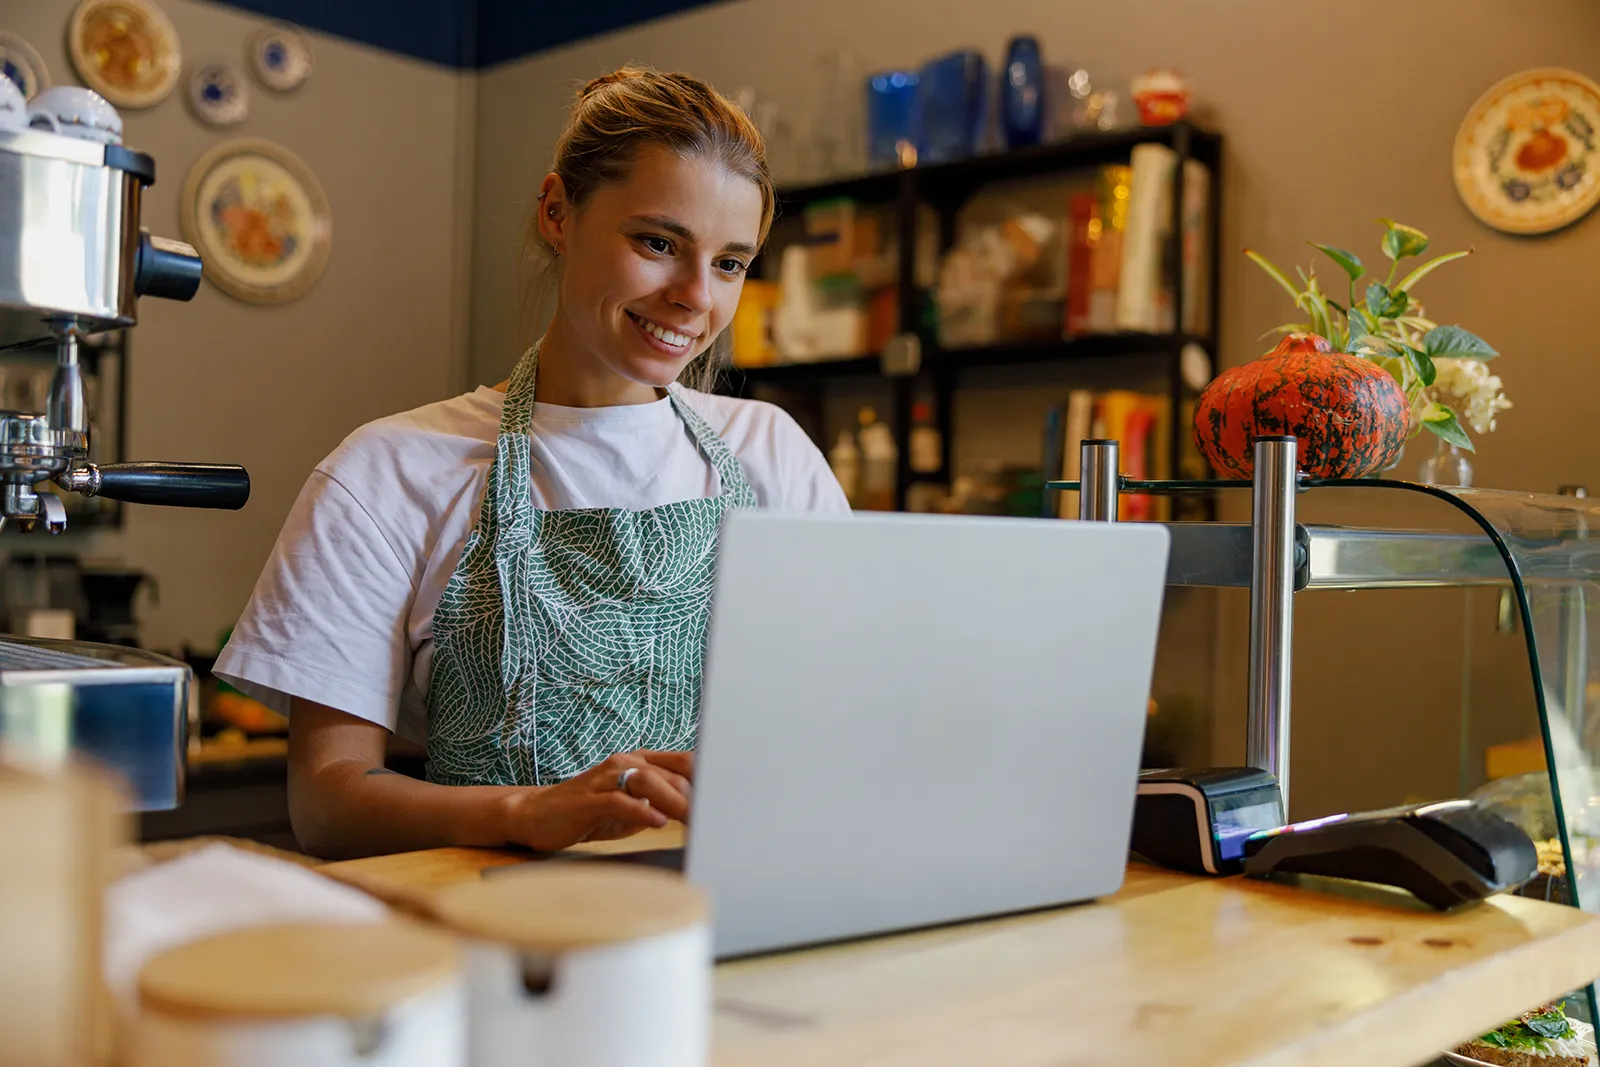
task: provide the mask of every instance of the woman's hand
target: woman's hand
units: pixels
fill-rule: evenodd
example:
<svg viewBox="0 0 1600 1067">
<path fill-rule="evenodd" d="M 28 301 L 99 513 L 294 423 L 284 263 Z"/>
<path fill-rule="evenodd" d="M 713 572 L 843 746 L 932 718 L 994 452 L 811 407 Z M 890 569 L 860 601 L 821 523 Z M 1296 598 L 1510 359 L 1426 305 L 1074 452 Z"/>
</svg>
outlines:
<svg viewBox="0 0 1600 1067">
<path fill-rule="evenodd" d="M 506 841 L 542 851 L 554 851 L 585 841 L 621 838 L 648 828 L 659 828 L 671 820 L 688 821 L 692 789 L 693 753 L 644 750 L 614 755 L 592 768 L 557 785 L 517 792 L 506 798 Z M 625 791 L 617 787 L 622 774 L 630 770 Z"/>
</svg>

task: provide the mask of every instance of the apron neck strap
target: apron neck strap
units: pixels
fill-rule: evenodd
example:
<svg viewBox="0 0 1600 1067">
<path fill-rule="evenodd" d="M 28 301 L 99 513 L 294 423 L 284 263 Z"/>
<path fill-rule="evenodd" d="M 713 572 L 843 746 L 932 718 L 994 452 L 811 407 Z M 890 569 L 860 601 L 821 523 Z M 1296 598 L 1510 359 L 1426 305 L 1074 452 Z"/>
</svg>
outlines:
<svg viewBox="0 0 1600 1067">
<path fill-rule="evenodd" d="M 744 475 L 741 464 L 726 443 L 685 399 L 683 387 L 674 381 L 666 387 L 672 406 L 689 430 L 697 445 L 716 471 L 722 484 L 722 492 L 730 496 L 737 507 L 755 507 L 755 496 Z M 525 457 L 533 412 L 539 346 L 536 342 L 524 355 L 513 371 L 508 386 L 499 428 L 500 453 L 510 438 L 519 443 Z M 491 467 L 491 500 L 494 495 L 498 463 Z"/>
</svg>

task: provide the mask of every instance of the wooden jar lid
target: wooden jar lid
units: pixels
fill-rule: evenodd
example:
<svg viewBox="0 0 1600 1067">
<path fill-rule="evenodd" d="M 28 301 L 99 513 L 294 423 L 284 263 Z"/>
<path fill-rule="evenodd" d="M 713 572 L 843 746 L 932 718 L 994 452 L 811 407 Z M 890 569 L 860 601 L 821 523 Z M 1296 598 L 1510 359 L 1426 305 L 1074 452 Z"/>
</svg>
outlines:
<svg viewBox="0 0 1600 1067">
<path fill-rule="evenodd" d="M 709 911 L 706 894 L 677 873 L 601 861 L 555 861 L 537 863 L 445 889 L 434 899 L 433 912 L 441 922 L 466 935 L 489 941 L 503 942 L 528 951 L 553 954 L 637 940 L 671 933 L 704 921 Z"/>
<path fill-rule="evenodd" d="M 180 945 L 154 956 L 142 968 L 139 981 L 140 1004 L 146 1010 L 169 1016 L 196 1018 L 291 1018 L 332 1015 L 355 1019 L 379 1015 L 396 1004 L 440 985 L 458 972 L 457 949 L 453 937 L 410 922 L 377 923 L 294 923 L 265 925 L 229 931 Z"/>
</svg>

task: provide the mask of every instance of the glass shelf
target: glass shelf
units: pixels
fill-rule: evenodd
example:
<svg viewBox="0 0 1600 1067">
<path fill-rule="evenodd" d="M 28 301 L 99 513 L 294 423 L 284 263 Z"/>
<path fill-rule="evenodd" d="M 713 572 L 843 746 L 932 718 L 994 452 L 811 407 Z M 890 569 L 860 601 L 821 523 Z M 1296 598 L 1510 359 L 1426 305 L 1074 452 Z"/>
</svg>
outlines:
<svg viewBox="0 0 1600 1067">
<path fill-rule="evenodd" d="M 1358 488 L 1432 498 L 1448 505 L 1478 529 L 1475 533 L 1294 524 L 1294 590 L 1500 587 L 1510 599 L 1523 636 L 1545 767 L 1492 779 L 1467 794 L 1520 826 L 1542 849 L 1541 874 L 1519 892 L 1600 913 L 1600 646 L 1600 620 L 1590 621 L 1600 597 L 1600 499 L 1474 488 L 1445 488 L 1385 479 L 1321 480 L 1300 478 L 1300 496 Z M 1250 523 L 1164 523 L 1172 537 L 1167 582 L 1177 587 L 1250 588 L 1253 574 L 1253 529 Z M 1160 482 L 1119 479 L 1117 492 L 1162 494 L 1251 488 L 1252 482 L 1231 480 Z M 1079 482 L 1051 482 L 1049 488 L 1078 491 Z M 1595 1011 L 1592 987 L 1585 998 L 1590 1019 Z"/>
</svg>

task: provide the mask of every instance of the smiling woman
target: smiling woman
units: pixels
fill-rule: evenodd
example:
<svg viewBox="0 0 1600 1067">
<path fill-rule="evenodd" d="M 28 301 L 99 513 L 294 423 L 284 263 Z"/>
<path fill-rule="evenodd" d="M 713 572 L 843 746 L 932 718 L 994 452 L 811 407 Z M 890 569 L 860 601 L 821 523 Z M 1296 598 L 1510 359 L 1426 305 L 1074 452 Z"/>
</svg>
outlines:
<svg viewBox="0 0 1600 1067">
<path fill-rule="evenodd" d="M 683 75 L 625 69 L 592 82 L 581 91 L 540 188 L 527 244 L 535 289 L 554 298 L 548 327 L 504 383 L 360 427 L 311 474 L 215 674 L 290 717 L 290 811 L 302 848 L 342 856 L 450 845 L 522 844 L 545 850 L 628 833 L 688 816 L 703 656 L 719 523 L 730 508 L 847 511 L 847 501 L 817 448 L 781 409 L 684 387 L 705 381 L 716 365 L 715 347 L 736 309 L 747 268 L 767 237 L 775 202 L 761 139 L 750 119 L 708 85 Z M 384 772 L 383 755 L 391 732 L 428 744 L 428 782 Z"/>
</svg>

